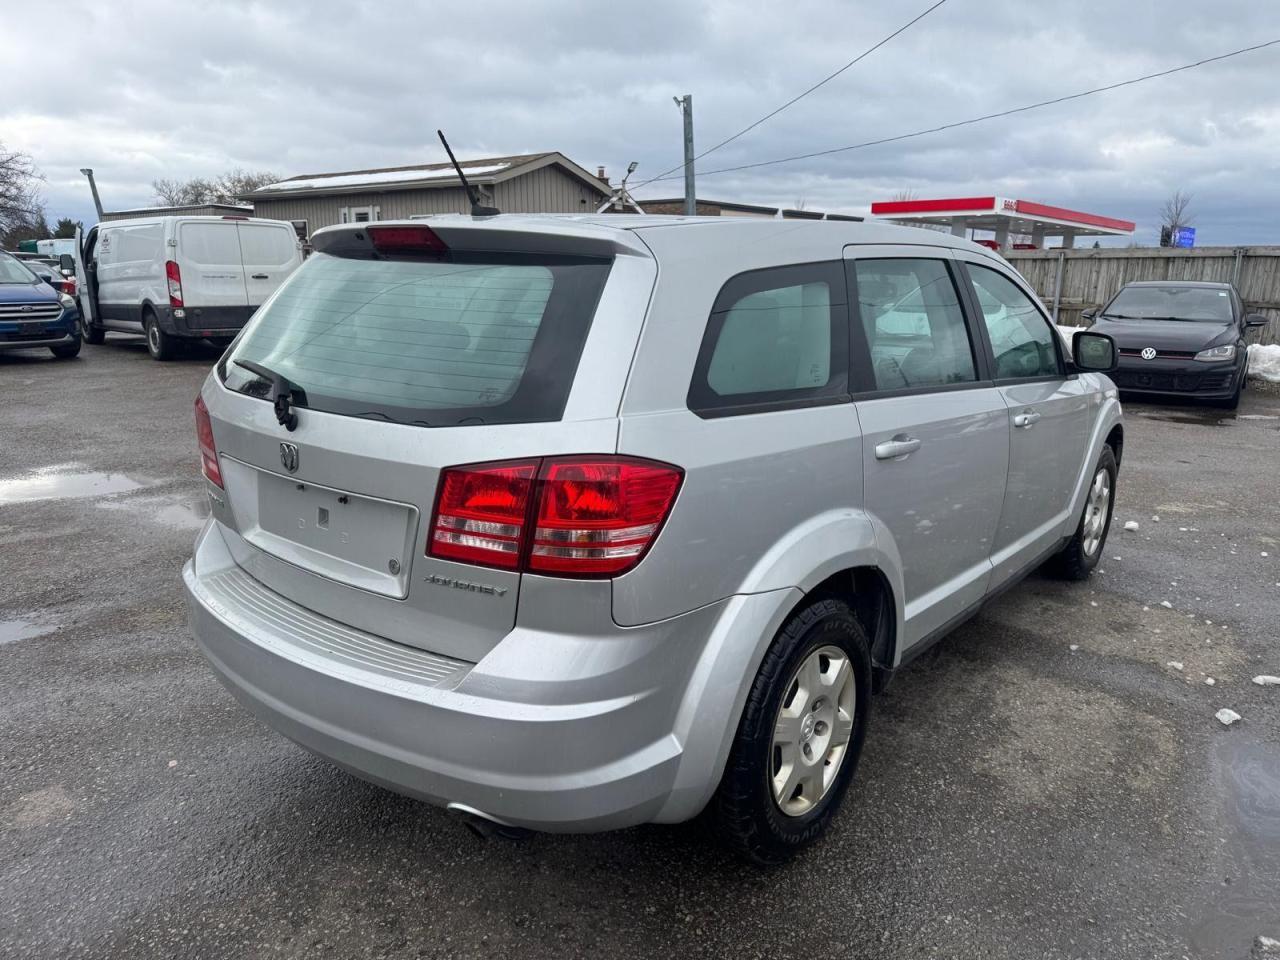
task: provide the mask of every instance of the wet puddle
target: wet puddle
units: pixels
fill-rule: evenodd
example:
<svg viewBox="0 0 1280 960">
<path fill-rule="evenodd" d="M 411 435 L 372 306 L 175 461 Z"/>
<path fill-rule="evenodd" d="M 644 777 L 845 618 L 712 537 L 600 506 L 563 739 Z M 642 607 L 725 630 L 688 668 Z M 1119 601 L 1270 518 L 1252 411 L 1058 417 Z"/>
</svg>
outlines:
<svg viewBox="0 0 1280 960">
<path fill-rule="evenodd" d="M 1192 930 L 1191 941 L 1204 957 L 1233 958 L 1248 956 L 1258 936 L 1280 937 L 1280 903 L 1275 898 L 1273 886 L 1280 867 L 1280 745 L 1255 743 L 1227 743 L 1220 746 L 1216 759 L 1224 795 L 1225 812 L 1234 835 L 1229 842 L 1231 854 L 1224 879 L 1226 892 Z"/>
<path fill-rule="evenodd" d="M 123 474 L 102 472 L 77 472 L 76 464 L 49 467 L 34 473 L 7 479 L 0 479 L 0 506 L 44 500 L 101 497 L 140 489 L 147 484 Z"/>
<path fill-rule="evenodd" d="M 96 506 L 105 509 L 134 513 L 147 520 L 171 528 L 194 531 L 202 527 L 209 515 L 209 507 L 206 499 L 199 499 L 149 496 L 112 500 L 105 500 Z"/>
<path fill-rule="evenodd" d="M 10 643 L 32 638 L 53 632 L 55 628 L 49 625 L 22 619 L 0 620 L 0 646 Z"/>
</svg>

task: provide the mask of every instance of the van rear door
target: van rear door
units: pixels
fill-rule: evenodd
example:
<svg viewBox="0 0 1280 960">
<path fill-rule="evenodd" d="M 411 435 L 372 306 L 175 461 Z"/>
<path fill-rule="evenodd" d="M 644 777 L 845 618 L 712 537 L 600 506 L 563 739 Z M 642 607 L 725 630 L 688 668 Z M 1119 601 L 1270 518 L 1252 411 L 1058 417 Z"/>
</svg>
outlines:
<svg viewBox="0 0 1280 960">
<path fill-rule="evenodd" d="M 249 220 L 237 222 L 241 254 L 245 278 L 248 306 L 255 308 L 263 303 L 301 262 L 300 243 L 292 226 L 285 223 Z"/>
<path fill-rule="evenodd" d="M 183 302 L 187 309 L 247 307 L 248 301 L 237 223 L 231 220 L 201 218 L 181 220 L 176 224 L 176 246 L 171 256 L 178 264 L 181 276 Z"/>
</svg>

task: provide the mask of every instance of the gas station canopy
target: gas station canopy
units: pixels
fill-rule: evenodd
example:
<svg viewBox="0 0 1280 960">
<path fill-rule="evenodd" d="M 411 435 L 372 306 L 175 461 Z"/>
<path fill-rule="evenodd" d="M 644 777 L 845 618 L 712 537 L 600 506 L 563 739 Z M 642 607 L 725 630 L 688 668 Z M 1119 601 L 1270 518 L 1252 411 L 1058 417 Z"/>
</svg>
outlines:
<svg viewBox="0 0 1280 960">
<path fill-rule="evenodd" d="M 1062 247 L 1072 247 L 1077 236 L 1128 236 L 1134 234 L 1135 222 L 1056 207 L 1025 200 L 987 196 L 983 197 L 881 201 L 871 204 L 872 215 L 901 222 L 932 224 L 948 227 L 953 235 L 966 236 L 971 229 L 995 232 L 995 245 L 1002 249 L 1008 247 L 1010 234 L 1031 235 L 1033 248 L 1043 248 L 1045 236 L 1062 237 Z"/>
</svg>

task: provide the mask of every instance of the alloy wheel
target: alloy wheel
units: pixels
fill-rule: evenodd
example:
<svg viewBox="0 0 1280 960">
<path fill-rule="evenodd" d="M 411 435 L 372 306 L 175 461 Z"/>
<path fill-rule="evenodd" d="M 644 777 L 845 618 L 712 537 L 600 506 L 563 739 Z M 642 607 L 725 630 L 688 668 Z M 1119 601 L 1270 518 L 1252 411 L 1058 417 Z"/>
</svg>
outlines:
<svg viewBox="0 0 1280 960">
<path fill-rule="evenodd" d="M 788 816 L 802 816 L 814 808 L 828 792 L 835 781 L 845 757 L 853 731 L 857 694 L 853 668 L 847 654 L 837 646 L 827 645 L 812 651 L 800 664 L 787 685 L 775 721 L 768 774 L 773 798 L 779 809 Z"/>
<path fill-rule="evenodd" d="M 1086 556 L 1092 556 L 1099 550 L 1105 531 L 1111 496 L 1111 481 L 1110 474 L 1104 467 L 1097 471 L 1091 487 L 1086 505 L 1083 527 L 1082 547 Z"/>
</svg>

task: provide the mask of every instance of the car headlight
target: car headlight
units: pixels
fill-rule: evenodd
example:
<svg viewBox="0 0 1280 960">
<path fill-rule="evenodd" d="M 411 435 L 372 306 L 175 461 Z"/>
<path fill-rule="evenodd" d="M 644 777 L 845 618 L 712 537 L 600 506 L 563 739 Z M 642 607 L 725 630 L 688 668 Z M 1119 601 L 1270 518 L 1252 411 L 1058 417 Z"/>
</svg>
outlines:
<svg viewBox="0 0 1280 960">
<path fill-rule="evenodd" d="M 1234 359 L 1236 350 L 1235 344 L 1227 344 L 1200 351 L 1195 355 L 1194 359 L 1198 361 L 1228 361 Z"/>
</svg>

